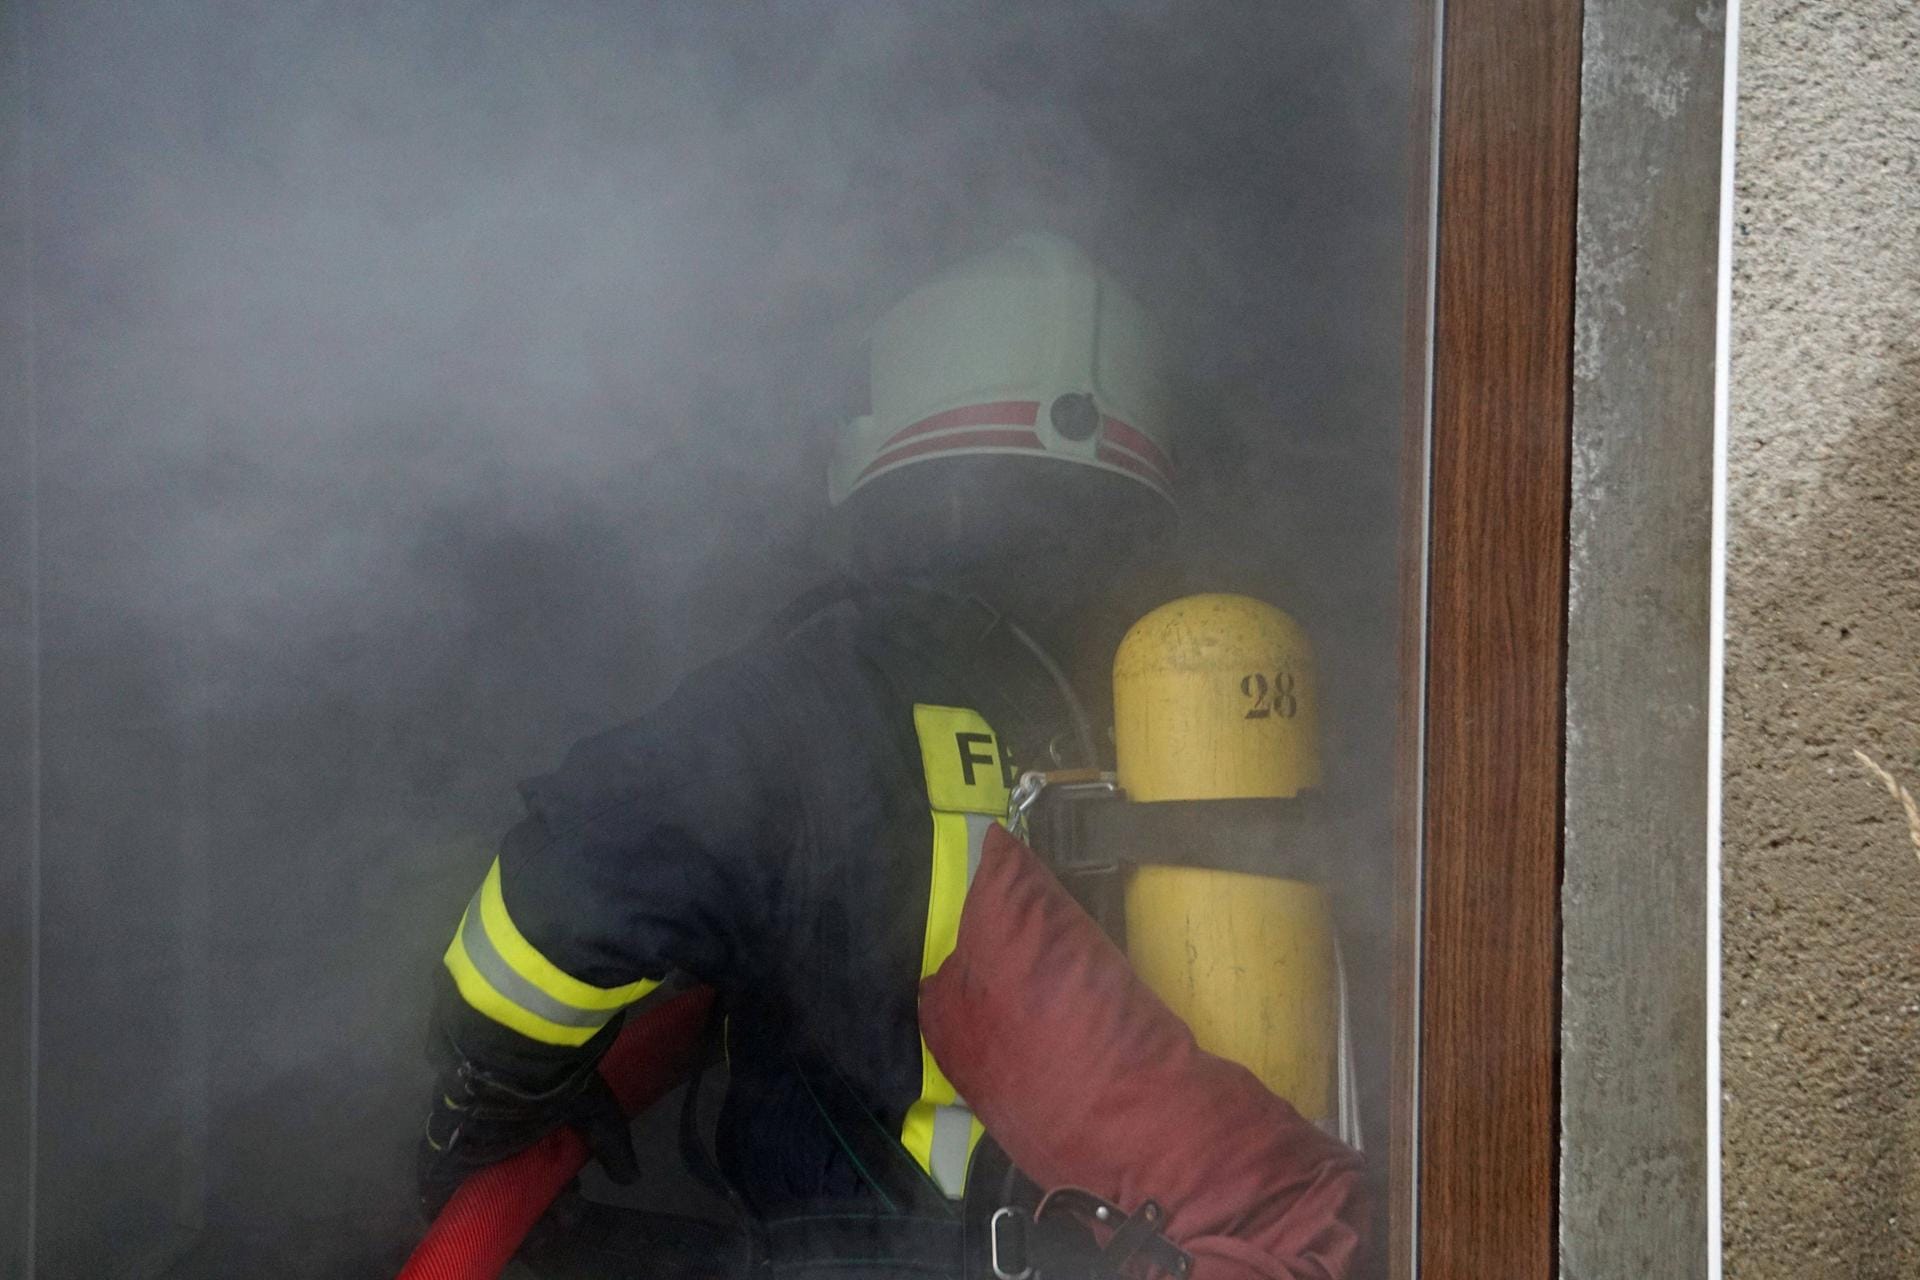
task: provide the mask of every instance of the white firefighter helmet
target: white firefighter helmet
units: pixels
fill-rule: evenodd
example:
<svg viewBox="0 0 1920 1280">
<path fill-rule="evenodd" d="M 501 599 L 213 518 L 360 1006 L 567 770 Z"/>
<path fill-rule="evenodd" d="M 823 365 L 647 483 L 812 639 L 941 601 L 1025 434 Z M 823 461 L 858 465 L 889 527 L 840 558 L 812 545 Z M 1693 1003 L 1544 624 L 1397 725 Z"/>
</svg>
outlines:
<svg viewBox="0 0 1920 1280">
<path fill-rule="evenodd" d="M 1162 341 L 1145 311 L 1073 243 L 1053 234 L 1028 233 L 961 265 L 906 296 L 882 317 L 870 335 L 870 411 L 843 426 L 830 464 L 829 498 L 836 506 L 878 477 L 915 464 L 970 456 L 1009 455 L 1089 467 L 1131 478 L 1171 502 L 1175 475 L 1170 389 Z"/>
</svg>

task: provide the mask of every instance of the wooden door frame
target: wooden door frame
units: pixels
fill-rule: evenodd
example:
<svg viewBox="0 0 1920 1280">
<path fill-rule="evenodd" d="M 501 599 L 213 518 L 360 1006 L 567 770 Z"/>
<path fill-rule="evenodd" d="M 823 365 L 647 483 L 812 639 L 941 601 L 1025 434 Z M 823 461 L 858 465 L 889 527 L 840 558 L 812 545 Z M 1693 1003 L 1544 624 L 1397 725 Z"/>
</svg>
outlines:
<svg viewBox="0 0 1920 1280">
<path fill-rule="evenodd" d="M 1402 957 L 1401 1003 L 1391 1273 L 1431 1279 L 1555 1274 L 1562 792 L 1575 243 L 1582 4 L 1577 0 L 1445 0 L 1436 25 L 1440 57 L 1420 59 L 1438 75 L 1434 163 L 1415 165 L 1420 215 L 1438 198 L 1432 243 L 1416 237 L 1415 317 L 1432 317 L 1426 340 L 1408 346 L 1417 446 L 1412 498 L 1424 497 L 1424 558 L 1410 597 L 1406 674 L 1419 720 L 1405 737 L 1416 786 L 1403 789 L 1411 839 L 1403 872 Z"/>
<path fill-rule="evenodd" d="M 1724 457 L 1732 49 L 1728 9 L 1662 0 L 1433 0 L 1414 99 L 1437 104 L 1421 129 L 1410 284 L 1408 547 L 1400 973 L 1390 1273 L 1430 1280 L 1566 1274 L 1708 1275 L 1717 1254 L 1713 1050 L 1714 574 Z"/>
</svg>

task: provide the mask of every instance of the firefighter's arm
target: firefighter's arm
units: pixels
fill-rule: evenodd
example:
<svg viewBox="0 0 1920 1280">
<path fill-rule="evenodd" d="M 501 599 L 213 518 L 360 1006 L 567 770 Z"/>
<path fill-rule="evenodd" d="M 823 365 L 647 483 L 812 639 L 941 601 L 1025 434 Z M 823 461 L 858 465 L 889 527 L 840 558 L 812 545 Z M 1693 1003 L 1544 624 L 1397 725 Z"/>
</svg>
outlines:
<svg viewBox="0 0 1920 1280">
<path fill-rule="evenodd" d="M 647 718 L 577 745 L 558 771 L 522 786 L 528 810 L 469 902 L 444 956 L 431 1038 L 439 1075 L 419 1168 L 423 1199 L 431 1211 L 474 1169 L 513 1154 L 562 1123 L 579 1127 L 616 1178 L 633 1167 L 625 1123 L 594 1068 L 625 1016 L 676 973 L 725 988 L 738 968 L 763 903 L 767 847 L 785 826 L 786 793 L 745 710 L 760 697 L 753 672 L 735 667 L 702 672 Z"/>
<path fill-rule="evenodd" d="M 437 997 L 430 1053 L 437 1067 L 432 1104 L 419 1146 L 417 1175 L 423 1210 L 435 1215 L 469 1174 L 527 1148 L 561 1124 L 576 1127 L 611 1180 L 624 1185 L 638 1174 L 626 1117 L 595 1068 L 601 1054 L 620 1024 L 617 1016 L 573 1057 L 556 1061 L 554 1074 L 538 1083 L 513 1073 L 497 1073 L 458 1049 L 454 1029 L 465 1019 L 463 997 L 444 984 Z"/>
</svg>

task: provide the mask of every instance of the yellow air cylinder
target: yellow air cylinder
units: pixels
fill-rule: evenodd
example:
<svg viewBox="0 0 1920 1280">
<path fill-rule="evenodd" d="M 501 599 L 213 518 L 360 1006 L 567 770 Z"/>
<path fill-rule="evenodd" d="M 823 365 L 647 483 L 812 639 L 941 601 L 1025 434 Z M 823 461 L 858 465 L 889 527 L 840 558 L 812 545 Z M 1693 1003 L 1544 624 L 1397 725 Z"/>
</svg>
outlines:
<svg viewBox="0 0 1920 1280">
<path fill-rule="evenodd" d="M 1168 865 L 1136 868 L 1125 898 L 1128 953 L 1140 977 L 1188 1023 L 1202 1047 L 1246 1066 L 1308 1118 L 1326 1125 L 1333 1120 L 1339 994 L 1333 924 L 1328 894 L 1317 884 L 1224 870 Z M 1131 801 L 1144 803 L 1292 797 L 1320 783 L 1312 659 L 1303 631 L 1284 612 L 1248 597 L 1208 593 L 1165 604 L 1133 625 L 1114 661 L 1117 777 Z M 1204 841 L 1204 815 L 1195 829 Z"/>
</svg>

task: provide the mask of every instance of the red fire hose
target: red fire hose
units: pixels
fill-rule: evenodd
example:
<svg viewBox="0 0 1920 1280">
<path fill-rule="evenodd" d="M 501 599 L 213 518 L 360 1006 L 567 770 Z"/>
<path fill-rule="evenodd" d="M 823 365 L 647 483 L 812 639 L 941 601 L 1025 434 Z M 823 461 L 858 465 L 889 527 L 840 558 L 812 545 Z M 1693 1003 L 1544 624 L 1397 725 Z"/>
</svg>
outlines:
<svg viewBox="0 0 1920 1280">
<path fill-rule="evenodd" d="M 585 1141 L 572 1129 L 562 1127 L 519 1155 L 477 1172 L 461 1186 L 440 1213 L 399 1274 L 399 1280 L 496 1280 L 533 1226 L 590 1157 Z M 674 1088 L 692 1068 L 714 992 L 703 986 L 680 994 L 629 1020 L 598 1066 L 624 1111 L 636 1114 Z"/>
</svg>

